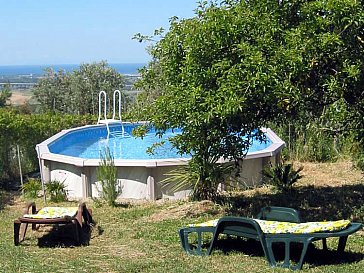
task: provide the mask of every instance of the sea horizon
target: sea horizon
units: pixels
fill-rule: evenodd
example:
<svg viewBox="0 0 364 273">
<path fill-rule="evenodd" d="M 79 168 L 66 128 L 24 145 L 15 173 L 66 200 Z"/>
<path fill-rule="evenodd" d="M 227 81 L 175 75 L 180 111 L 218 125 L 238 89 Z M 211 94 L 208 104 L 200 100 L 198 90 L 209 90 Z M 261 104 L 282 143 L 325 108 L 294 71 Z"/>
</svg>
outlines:
<svg viewBox="0 0 364 273">
<path fill-rule="evenodd" d="M 48 68 L 54 69 L 55 71 L 64 70 L 67 72 L 71 72 L 78 69 L 83 63 L 79 64 L 51 64 L 33 65 L 35 64 L 29 65 L 0 65 L 0 76 L 30 75 L 35 76 L 39 76 L 44 75 L 44 70 Z M 146 65 L 148 63 L 108 63 L 109 66 L 113 68 L 118 72 L 125 75 L 138 75 L 138 69 Z"/>
</svg>

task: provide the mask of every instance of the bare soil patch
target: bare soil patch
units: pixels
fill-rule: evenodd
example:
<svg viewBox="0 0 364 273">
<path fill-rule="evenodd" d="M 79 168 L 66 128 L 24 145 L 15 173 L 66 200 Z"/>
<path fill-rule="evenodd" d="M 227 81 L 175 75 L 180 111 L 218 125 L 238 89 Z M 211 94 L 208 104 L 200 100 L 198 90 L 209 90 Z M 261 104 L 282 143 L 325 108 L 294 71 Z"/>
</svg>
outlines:
<svg viewBox="0 0 364 273">
<path fill-rule="evenodd" d="M 29 101 L 32 97 L 32 96 L 23 92 L 17 91 L 12 91 L 12 96 L 10 98 L 10 103 L 13 105 L 23 105 Z"/>
</svg>

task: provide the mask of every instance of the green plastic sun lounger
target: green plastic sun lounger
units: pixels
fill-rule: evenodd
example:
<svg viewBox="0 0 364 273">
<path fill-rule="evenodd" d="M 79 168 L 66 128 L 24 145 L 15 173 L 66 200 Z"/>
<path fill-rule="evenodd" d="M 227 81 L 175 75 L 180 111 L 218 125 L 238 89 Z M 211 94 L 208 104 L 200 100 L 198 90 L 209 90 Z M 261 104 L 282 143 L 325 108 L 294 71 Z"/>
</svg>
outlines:
<svg viewBox="0 0 364 273">
<path fill-rule="evenodd" d="M 203 248 L 204 243 L 203 238 L 206 233 L 214 234 L 218 220 L 218 219 L 198 225 L 190 225 L 190 227 L 180 229 L 179 234 L 182 246 L 187 253 L 193 255 L 197 255 L 202 256 L 207 255 L 206 249 Z M 254 218 L 258 219 L 265 220 L 286 221 L 289 222 L 300 223 L 301 221 L 300 215 L 298 211 L 292 208 L 271 206 L 262 208 L 259 214 Z M 193 246 L 189 243 L 188 239 L 191 234 L 197 234 L 197 244 Z"/>
<path fill-rule="evenodd" d="M 182 246 L 188 254 L 201 256 L 210 255 L 217 244 L 220 234 L 233 235 L 239 237 L 254 239 L 260 242 L 264 253 L 270 266 L 289 268 L 293 270 L 301 269 L 304 261 L 308 246 L 312 242 L 318 240 L 322 240 L 324 249 L 326 249 L 326 238 L 333 237 L 339 237 L 338 252 L 343 252 L 345 247 L 348 236 L 362 228 L 362 223 L 350 223 L 346 220 L 346 226 L 342 230 L 335 231 L 296 233 L 298 231 L 286 232 L 281 232 L 279 228 L 285 223 L 288 223 L 289 228 L 294 228 L 298 229 L 318 222 L 304 223 L 300 223 L 299 213 L 293 209 L 289 208 L 275 207 L 262 208 L 260 215 L 259 213 L 256 219 L 241 217 L 225 217 L 199 225 L 180 229 L 179 234 Z M 299 261 L 294 266 L 291 262 L 290 251 L 290 246 L 293 242 L 302 244 L 302 249 Z M 273 243 L 283 243 L 285 247 L 285 257 L 283 262 L 277 262 L 273 250 Z M 212 233 L 212 239 L 207 243 L 208 247 L 204 248 L 204 233 Z M 192 234 L 197 234 L 197 240 L 196 245 L 189 243 L 189 236 Z M 273 225 L 279 229 L 269 231 L 269 225 Z M 336 222 L 327 222 L 327 224 L 337 225 Z M 344 224 L 345 220 L 341 220 L 340 224 Z M 262 230 L 263 225 L 264 231 Z"/>
</svg>

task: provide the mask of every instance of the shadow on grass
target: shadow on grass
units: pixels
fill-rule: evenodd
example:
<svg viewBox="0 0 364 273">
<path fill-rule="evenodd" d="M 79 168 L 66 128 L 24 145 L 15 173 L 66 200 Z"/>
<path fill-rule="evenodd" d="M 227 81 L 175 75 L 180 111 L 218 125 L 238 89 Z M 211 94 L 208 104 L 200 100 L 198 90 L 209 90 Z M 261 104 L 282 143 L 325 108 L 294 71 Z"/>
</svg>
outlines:
<svg viewBox="0 0 364 273">
<path fill-rule="evenodd" d="M 316 221 L 329 220 L 348 219 L 358 222 L 364 222 L 364 184 L 358 184 L 354 185 L 345 185 L 338 187 L 322 187 L 316 188 L 313 186 L 300 187 L 289 193 L 282 193 L 282 192 L 262 194 L 258 193 L 253 196 L 227 196 L 221 197 L 220 201 L 224 206 L 228 215 L 251 217 L 256 216 L 262 207 L 269 206 L 276 206 L 291 207 L 299 210 L 304 221 Z M 305 257 L 305 262 L 316 266 L 321 265 L 343 264 L 361 261 L 364 257 L 363 253 L 344 252 L 340 254 L 333 250 L 324 251 L 315 247 L 312 243 Z M 239 243 L 235 240 L 227 238 L 220 241 L 218 246 L 219 250 L 228 253 L 232 251 L 238 251 L 250 256 L 265 256 L 259 242 L 252 240 L 240 240 L 244 243 Z M 291 257 L 294 262 L 298 262 L 301 252 L 301 245 L 292 248 Z M 278 260 L 284 260 L 284 247 L 278 245 L 274 250 Z"/>
<path fill-rule="evenodd" d="M 75 237 L 74 226 L 70 224 L 65 225 L 57 225 L 42 227 L 44 229 L 48 232 L 38 239 L 38 247 L 55 248 L 60 248 L 58 247 L 64 248 L 71 247 L 84 246 L 88 246 L 91 238 L 92 227 L 84 225 L 80 231 L 80 244 L 78 245 Z"/>
<path fill-rule="evenodd" d="M 7 205 L 11 206 L 14 205 L 14 201 L 15 197 L 20 195 L 21 194 L 17 191 L 4 191 L 0 189 L 0 211 L 4 209 Z"/>
<path fill-rule="evenodd" d="M 117 208 L 131 208 L 134 206 L 132 204 L 128 203 L 116 203 L 115 206 Z"/>
<path fill-rule="evenodd" d="M 317 248 L 314 244 L 310 244 L 305 257 L 304 262 L 314 266 L 332 265 L 339 264 L 348 264 L 358 262 L 364 259 L 364 253 L 359 253 L 349 252 L 339 253 L 335 250 L 325 250 Z M 262 248 L 260 242 L 252 239 L 239 238 L 237 239 L 228 237 L 224 239 L 220 239 L 217 243 L 217 247 L 214 251 L 221 251 L 226 254 L 237 252 L 248 256 L 259 257 L 266 259 Z M 290 249 L 290 254 L 291 260 L 294 264 L 299 262 L 302 249 L 302 244 L 295 244 Z M 274 254 L 277 261 L 280 262 L 284 260 L 284 252 L 285 254 L 284 244 L 278 244 L 273 247 Z"/>
<path fill-rule="evenodd" d="M 92 199 L 94 202 L 95 207 L 99 207 L 98 208 L 102 207 L 119 208 L 129 208 L 133 207 L 133 205 L 129 203 L 127 203 L 119 202 L 115 203 L 114 207 L 110 206 L 104 201 L 96 198 L 92 198 Z"/>
<path fill-rule="evenodd" d="M 355 185 L 344 185 L 340 187 L 323 187 L 315 188 L 314 186 L 300 187 L 289 193 L 262 194 L 258 194 L 249 197 L 243 196 L 229 196 L 221 197 L 220 202 L 227 208 L 226 213 L 232 215 L 248 216 L 249 217 L 255 216 L 263 206 L 282 206 L 295 208 L 300 211 L 302 219 L 306 221 L 316 221 L 329 220 L 348 219 L 359 222 L 364 222 L 364 184 L 357 184 Z"/>
</svg>

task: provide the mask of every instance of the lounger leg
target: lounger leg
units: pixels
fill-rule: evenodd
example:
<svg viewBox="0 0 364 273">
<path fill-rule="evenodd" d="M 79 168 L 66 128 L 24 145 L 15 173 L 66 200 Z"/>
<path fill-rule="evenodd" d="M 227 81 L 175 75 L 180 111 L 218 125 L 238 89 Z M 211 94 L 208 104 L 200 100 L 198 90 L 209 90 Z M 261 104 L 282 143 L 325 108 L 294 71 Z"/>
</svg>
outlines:
<svg viewBox="0 0 364 273">
<path fill-rule="evenodd" d="M 273 252 L 272 245 L 273 241 L 267 238 L 266 237 L 265 244 L 262 240 L 261 243 L 266 257 L 270 266 L 275 267 L 277 266 L 277 263 Z"/>
<path fill-rule="evenodd" d="M 208 247 L 207 255 L 210 255 L 215 245 L 215 244 L 217 241 L 220 233 L 217 231 L 216 231 L 213 236 L 213 238 L 211 242 L 209 249 Z"/>
<path fill-rule="evenodd" d="M 14 245 L 17 246 L 19 245 L 19 239 L 20 225 L 21 225 L 20 221 L 16 220 L 14 222 Z"/>
<path fill-rule="evenodd" d="M 28 225 L 28 223 L 21 223 L 20 228 L 20 242 L 24 240 L 26 233 Z"/>
<path fill-rule="evenodd" d="M 285 243 L 285 255 L 284 262 L 283 264 L 288 267 L 290 267 L 290 241 L 286 242 Z"/>
<path fill-rule="evenodd" d="M 343 236 L 339 238 L 339 242 L 337 251 L 340 253 L 343 253 L 345 248 L 348 236 Z"/>
<path fill-rule="evenodd" d="M 187 247 L 187 245 L 185 237 L 186 237 L 185 233 L 185 229 L 180 229 L 179 231 L 179 235 L 182 247 L 186 252 L 188 252 Z"/>
<path fill-rule="evenodd" d="M 307 241 L 303 242 L 303 248 L 302 250 L 300 259 L 298 263 L 295 267 L 289 267 L 294 270 L 298 269 L 296 270 L 301 270 L 308 247 L 310 243 L 310 241 Z"/>
<path fill-rule="evenodd" d="M 323 250 L 327 251 L 328 250 L 327 243 L 327 239 L 325 238 L 323 238 L 322 241 Z"/>
<path fill-rule="evenodd" d="M 80 226 L 77 220 L 75 220 L 73 221 L 75 236 L 74 235 L 76 243 L 78 245 L 80 245 L 81 241 L 80 234 Z"/>
<path fill-rule="evenodd" d="M 188 228 L 186 229 L 184 228 L 179 230 L 179 234 L 181 242 L 183 248 L 187 253 L 192 255 L 195 254 L 199 254 L 195 251 L 192 251 L 192 250 L 189 243 L 188 238 L 189 234 L 191 233 L 189 229 Z"/>
<path fill-rule="evenodd" d="M 293 242 L 298 242 L 297 239 L 293 240 L 286 238 L 281 239 L 283 238 L 278 239 L 274 238 L 266 238 L 267 253 L 266 257 L 270 266 L 274 267 L 278 267 L 289 268 L 293 270 L 300 270 L 302 267 L 307 250 L 310 243 L 312 239 L 310 237 L 306 240 L 300 241 L 303 245 L 303 247 L 299 261 L 297 265 L 293 266 L 291 265 L 290 258 L 290 243 Z M 284 243 L 285 245 L 285 257 L 283 263 L 277 263 L 277 262 L 274 255 L 272 245 L 273 247 L 273 242 L 277 242 Z"/>
<path fill-rule="evenodd" d="M 86 225 L 90 226 L 90 225 L 94 224 L 94 222 L 92 218 L 92 210 L 87 208 L 83 211 L 83 219 Z"/>
<path fill-rule="evenodd" d="M 209 255 L 209 252 L 203 252 L 202 246 L 203 242 L 203 233 L 207 232 L 208 233 L 213 233 L 214 229 L 215 228 L 200 227 L 202 228 L 183 228 L 179 230 L 179 235 L 183 249 L 189 254 L 202 256 Z M 191 249 L 188 237 L 190 233 L 196 233 L 197 235 L 197 244 L 195 249 Z"/>
</svg>

